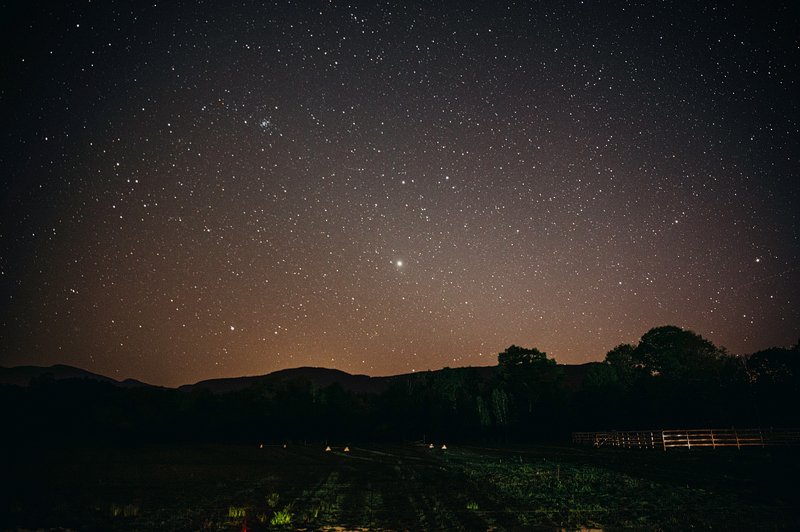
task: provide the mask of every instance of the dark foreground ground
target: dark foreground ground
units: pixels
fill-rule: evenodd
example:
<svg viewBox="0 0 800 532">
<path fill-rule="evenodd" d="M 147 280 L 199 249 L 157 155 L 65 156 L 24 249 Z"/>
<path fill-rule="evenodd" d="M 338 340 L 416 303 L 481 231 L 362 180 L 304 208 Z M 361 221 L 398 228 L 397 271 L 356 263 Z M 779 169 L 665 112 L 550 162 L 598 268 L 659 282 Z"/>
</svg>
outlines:
<svg viewBox="0 0 800 532">
<path fill-rule="evenodd" d="M 0 529 L 145 530 L 266 530 L 270 529 L 387 530 L 496 530 L 617 529 L 622 528 L 682 530 L 688 529 L 791 530 L 800 524 L 800 454 L 796 450 L 764 449 L 670 452 L 579 448 L 569 446 L 481 447 L 451 446 L 446 451 L 409 444 L 397 445 L 353 446 L 348 454 L 339 446 L 326 453 L 321 445 L 264 446 L 173 446 L 128 448 L 3 450 Z"/>
</svg>

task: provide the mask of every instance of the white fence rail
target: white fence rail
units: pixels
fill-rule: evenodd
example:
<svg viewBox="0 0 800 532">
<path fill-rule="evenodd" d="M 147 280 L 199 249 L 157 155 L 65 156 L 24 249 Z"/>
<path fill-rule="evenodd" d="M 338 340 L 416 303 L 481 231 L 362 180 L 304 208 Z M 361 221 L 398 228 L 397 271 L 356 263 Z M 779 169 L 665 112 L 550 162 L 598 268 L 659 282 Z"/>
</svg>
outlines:
<svg viewBox="0 0 800 532">
<path fill-rule="evenodd" d="M 598 447 L 641 448 L 659 448 L 665 450 L 672 448 L 693 448 L 744 447 L 795 446 L 800 445 L 800 429 L 772 429 L 750 428 L 740 429 L 730 428 L 728 429 L 684 429 L 629 431 L 572 432 L 572 443 Z"/>
</svg>

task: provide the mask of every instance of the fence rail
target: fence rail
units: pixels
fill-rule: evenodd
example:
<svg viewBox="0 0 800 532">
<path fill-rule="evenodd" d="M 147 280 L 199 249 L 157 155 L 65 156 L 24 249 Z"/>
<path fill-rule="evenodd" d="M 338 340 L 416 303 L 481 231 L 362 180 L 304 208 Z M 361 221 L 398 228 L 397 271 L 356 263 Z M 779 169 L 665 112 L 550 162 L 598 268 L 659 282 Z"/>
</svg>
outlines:
<svg viewBox="0 0 800 532">
<path fill-rule="evenodd" d="M 572 432 L 572 443 L 598 447 L 641 448 L 659 448 L 665 450 L 672 448 L 703 448 L 734 447 L 800 446 L 800 429 L 771 429 L 751 428 L 739 429 L 731 428 L 729 429 L 681 429 L 634 431 Z"/>
</svg>

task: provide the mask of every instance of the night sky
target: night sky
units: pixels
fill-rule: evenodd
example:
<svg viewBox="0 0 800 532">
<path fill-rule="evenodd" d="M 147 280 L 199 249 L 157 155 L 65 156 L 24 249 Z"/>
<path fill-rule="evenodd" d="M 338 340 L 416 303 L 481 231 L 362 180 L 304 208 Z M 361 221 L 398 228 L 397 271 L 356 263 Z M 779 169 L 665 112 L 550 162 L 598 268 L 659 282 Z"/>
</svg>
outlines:
<svg viewBox="0 0 800 532">
<path fill-rule="evenodd" d="M 796 1 L 712 5 L 705 2 L 377 3 L 77 2 L 2 2 L 0 238 L 0 365 L 67 363 L 117 378 L 172 385 L 313 364 L 372 376 L 496 362 L 496 354 L 511 344 L 540 348 L 563 364 L 600 360 L 609 349 L 662 324 L 687 326 L 737 355 L 796 342 L 800 334 L 800 17 Z"/>
</svg>

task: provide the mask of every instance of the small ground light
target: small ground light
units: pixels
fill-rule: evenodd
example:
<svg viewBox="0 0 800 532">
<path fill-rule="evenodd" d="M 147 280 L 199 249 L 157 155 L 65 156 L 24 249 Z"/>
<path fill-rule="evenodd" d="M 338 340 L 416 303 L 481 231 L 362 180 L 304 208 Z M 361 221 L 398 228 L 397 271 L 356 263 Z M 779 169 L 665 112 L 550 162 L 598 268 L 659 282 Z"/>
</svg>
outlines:
<svg viewBox="0 0 800 532">
<path fill-rule="evenodd" d="M 326 452 L 330 452 L 331 451 L 331 447 L 330 446 L 326 446 L 325 450 Z"/>
<path fill-rule="evenodd" d="M 346 453 L 350 452 L 350 450 L 349 446 L 345 446 L 344 451 Z"/>
<path fill-rule="evenodd" d="M 286 449 L 287 449 L 287 444 L 283 444 L 283 448 Z"/>
<path fill-rule="evenodd" d="M 429 449 L 434 449 L 434 444 L 432 443 L 429 444 Z"/>
<path fill-rule="evenodd" d="M 259 449 L 263 449 L 264 448 L 264 444 L 262 443 L 259 444 Z"/>
<path fill-rule="evenodd" d="M 447 447 L 444 443 L 441 447 L 442 450 L 447 450 Z"/>
</svg>

